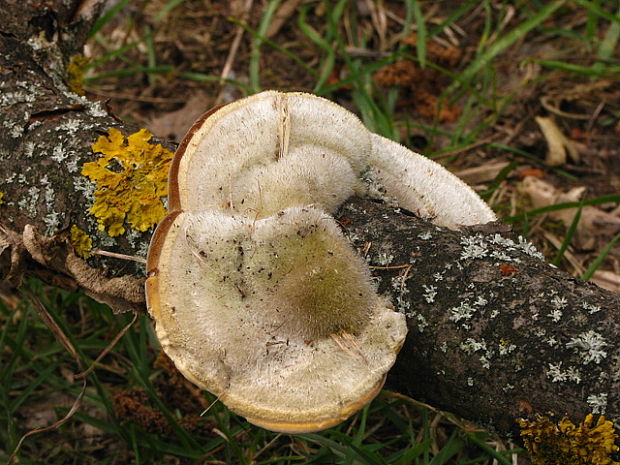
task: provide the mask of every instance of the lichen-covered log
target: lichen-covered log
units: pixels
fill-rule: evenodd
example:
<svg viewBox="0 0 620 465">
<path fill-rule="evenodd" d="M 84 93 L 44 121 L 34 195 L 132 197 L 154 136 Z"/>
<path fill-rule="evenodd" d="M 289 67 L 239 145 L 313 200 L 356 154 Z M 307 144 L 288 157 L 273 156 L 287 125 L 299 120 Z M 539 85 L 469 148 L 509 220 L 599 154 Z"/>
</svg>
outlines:
<svg viewBox="0 0 620 465">
<path fill-rule="evenodd" d="M 405 345 L 388 379 L 389 386 L 435 405 L 503 431 L 517 430 L 516 418 L 551 412 L 561 419 L 565 415 L 579 422 L 589 413 L 604 414 L 615 421 L 620 420 L 620 295 L 570 277 L 545 262 L 532 245 L 521 238 L 513 239 L 484 227 L 454 231 L 446 230 L 371 201 L 355 199 L 341 209 L 340 216 L 349 237 L 366 258 L 379 282 L 380 291 L 390 296 L 396 308 L 408 316 L 409 333 Z"/>
<path fill-rule="evenodd" d="M 26 6 L 21 2 L 10 2 L 0 4 L 0 274 L 17 282 L 24 271 L 70 289 L 82 288 L 95 298 L 108 303 L 118 310 L 139 310 L 144 308 L 143 281 L 143 267 L 130 262 L 92 257 L 87 263 L 75 254 L 70 243 L 137 256 L 145 256 L 150 236 L 149 225 L 141 224 L 120 234 L 118 226 L 111 234 L 104 213 L 98 217 L 90 212 L 95 205 L 96 184 L 83 174 L 85 164 L 100 159 L 91 146 L 112 127 L 128 136 L 138 130 L 121 122 L 108 113 L 103 103 L 91 101 L 76 93 L 80 89 L 71 88 L 70 63 L 74 54 L 79 52 L 102 2 L 94 1 L 70 2 L 32 2 Z M 119 176 L 117 185 L 124 181 L 127 193 L 139 188 L 140 165 L 129 160 L 114 160 Z M 150 192 L 151 204 L 164 210 L 157 192 Z M 125 198 L 116 199 L 118 205 L 129 208 Z M 118 217 L 118 211 L 110 211 L 107 218 Z"/>
<path fill-rule="evenodd" d="M 407 314 L 410 333 L 387 385 L 468 418 L 493 425 L 502 432 L 515 431 L 518 417 L 553 412 L 559 417 L 567 414 L 577 422 L 590 412 L 620 420 L 618 295 L 572 278 L 546 264 L 528 242 L 510 239 L 489 229 L 449 231 L 374 202 L 352 199 L 338 213 L 347 233 L 377 275 L 380 291 L 390 296 L 397 310 Z M 0 2 L 0 244 L 0 278 L 17 283 L 25 273 L 69 289 L 81 289 L 118 310 L 144 310 L 143 265 L 93 254 L 91 248 L 144 257 L 155 219 L 163 210 L 166 192 L 160 174 L 169 154 L 146 134 L 112 117 L 101 103 L 88 100 L 71 88 L 67 68 L 97 13 L 98 1 L 56 2 Z M 143 154 L 159 161 L 149 166 Z M 121 194 L 110 199 L 113 185 Z M 141 199 L 134 205 L 127 193 Z M 107 196 L 106 204 L 97 200 Z"/>
</svg>

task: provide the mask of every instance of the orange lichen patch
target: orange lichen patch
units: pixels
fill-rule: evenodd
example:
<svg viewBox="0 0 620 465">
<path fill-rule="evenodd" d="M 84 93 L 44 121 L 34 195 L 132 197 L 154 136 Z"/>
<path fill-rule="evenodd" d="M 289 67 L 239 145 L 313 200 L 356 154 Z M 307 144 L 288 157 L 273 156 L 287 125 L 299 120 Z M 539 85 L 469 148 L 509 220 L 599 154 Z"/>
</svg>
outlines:
<svg viewBox="0 0 620 465">
<path fill-rule="evenodd" d="M 595 423 L 593 414 L 589 414 L 582 423 L 575 425 L 566 416 L 557 424 L 547 417 L 541 416 L 532 421 L 523 419 L 518 420 L 521 430 L 521 436 L 531 456 L 532 464 L 537 465 L 619 465 L 609 456 L 619 450 L 615 443 L 618 436 L 611 421 L 607 421 L 604 416 L 600 416 Z"/>
<path fill-rule="evenodd" d="M 131 227 L 139 231 L 145 231 L 157 224 L 165 215 L 166 211 L 161 199 L 169 194 L 167 182 L 169 165 L 174 154 L 159 144 L 148 143 L 152 136 L 148 130 L 143 129 L 125 138 L 121 132 L 114 128 L 110 128 L 108 136 L 101 136 L 92 147 L 93 151 L 104 154 L 96 161 L 85 163 L 81 173 L 97 184 L 94 204 L 89 212 L 98 218 L 99 230 L 105 230 L 112 237 L 125 233 L 124 224 L 126 220 Z"/>
<path fill-rule="evenodd" d="M 499 270 L 500 270 L 503 276 L 508 276 L 517 273 L 518 271 L 514 266 L 507 264 L 503 264 L 499 266 Z"/>
<path fill-rule="evenodd" d="M 76 225 L 72 225 L 70 231 L 70 235 L 69 242 L 74 249 L 77 255 L 83 258 L 89 258 L 90 254 L 89 252 L 92 248 L 92 241 L 86 232 L 81 229 Z"/>
</svg>

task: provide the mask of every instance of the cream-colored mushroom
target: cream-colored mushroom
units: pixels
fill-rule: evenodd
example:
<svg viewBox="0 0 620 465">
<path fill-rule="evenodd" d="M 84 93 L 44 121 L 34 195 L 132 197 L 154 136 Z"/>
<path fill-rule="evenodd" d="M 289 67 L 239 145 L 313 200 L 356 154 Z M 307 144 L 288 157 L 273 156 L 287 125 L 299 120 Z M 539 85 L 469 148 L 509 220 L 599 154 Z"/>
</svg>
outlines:
<svg viewBox="0 0 620 465">
<path fill-rule="evenodd" d="M 171 168 L 169 215 L 159 224 L 148 253 L 147 303 L 163 348 L 183 374 L 199 386 L 216 394 L 229 408 L 256 424 L 275 431 L 298 432 L 322 430 L 347 418 L 377 394 L 406 336 L 405 316 L 393 310 L 386 298 L 378 295 L 366 265 L 343 236 L 331 214 L 353 193 L 370 192 L 362 178 L 405 208 L 450 226 L 495 220 L 493 213 L 468 187 L 438 165 L 368 131 L 351 112 L 312 94 L 269 92 L 260 93 L 208 113 L 195 124 L 178 149 Z M 466 207 L 453 206 L 461 200 Z"/>
</svg>

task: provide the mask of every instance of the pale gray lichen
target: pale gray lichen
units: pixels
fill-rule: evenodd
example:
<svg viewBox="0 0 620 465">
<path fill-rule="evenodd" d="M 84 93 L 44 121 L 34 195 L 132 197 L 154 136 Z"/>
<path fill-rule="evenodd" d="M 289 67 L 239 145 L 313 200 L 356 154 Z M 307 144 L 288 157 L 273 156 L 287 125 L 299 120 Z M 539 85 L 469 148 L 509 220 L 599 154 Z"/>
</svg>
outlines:
<svg viewBox="0 0 620 465">
<path fill-rule="evenodd" d="M 425 231 L 425 232 L 418 234 L 418 236 L 417 237 L 422 240 L 428 240 L 432 238 L 432 235 L 430 231 Z"/>
<path fill-rule="evenodd" d="M 460 260 L 474 259 L 478 259 L 486 257 L 488 253 L 488 249 L 483 236 L 479 234 L 473 236 L 466 236 L 461 239 L 461 245 L 463 245 L 463 249 L 460 256 Z"/>
<path fill-rule="evenodd" d="M 376 255 L 375 261 L 377 265 L 382 266 L 387 266 L 391 264 L 394 258 L 394 255 L 386 252 L 387 251 L 379 251 Z"/>
<path fill-rule="evenodd" d="M 534 245 L 522 236 L 518 236 L 518 242 L 517 246 L 524 252 L 528 255 L 538 259 L 544 261 L 545 258 L 543 254 L 538 251 Z"/>
<path fill-rule="evenodd" d="M 474 306 L 483 307 L 487 305 L 488 301 L 482 296 L 478 296 L 473 304 Z"/>
<path fill-rule="evenodd" d="M 449 320 L 455 323 L 464 322 L 469 321 L 473 316 L 476 313 L 477 309 L 470 305 L 467 301 L 462 301 L 458 307 L 452 307 L 450 310 L 451 315 L 449 318 Z M 463 328 L 467 326 L 466 324 L 462 324 Z"/>
<path fill-rule="evenodd" d="M 50 236 L 57 232 L 59 228 L 63 216 L 59 212 L 53 211 L 47 214 L 43 217 L 43 221 L 46 226 L 46 230 L 45 231 L 46 235 Z"/>
<path fill-rule="evenodd" d="M 597 312 L 601 311 L 601 307 L 599 306 L 593 305 L 586 302 L 584 302 L 582 303 L 582 307 L 585 311 L 586 310 L 591 314 L 597 313 Z"/>
<path fill-rule="evenodd" d="M 90 182 L 86 177 L 78 176 L 74 178 L 74 190 L 81 192 L 83 196 L 87 201 L 86 209 L 90 209 L 94 202 L 94 193 L 96 188 L 95 184 Z"/>
<path fill-rule="evenodd" d="M 432 304 L 430 303 L 434 303 L 436 295 L 437 295 L 437 287 L 436 287 L 432 285 L 423 285 L 423 286 L 425 292 L 423 296 L 427 303 Z"/>
<path fill-rule="evenodd" d="M 84 127 L 86 126 L 82 121 L 75 119 L 70 119 L 65 121 L 53 129 L 58 132 L 61 131 L 66 132 L 68 136 L 72 137 L 76 135 L 78 130 L 82 129 L 90 129 L 92 126 L 92 124 L 87 125 L 90 127 Z"/>
<path fill-rule="evenodd" d="M 65 150 L 62 145 L 63 144 L 59 142 L 54 146 L 52 154 L 50 158 L 60 164 L 68 157 L 68 153 Z"/>
<path fill-rule="evenodd" d="M 553 383 L 568 382 L 572 382 L 578 384 L 581 382 L 581 375 L 579 371 L 576 367 L 572 366 L 564 370 L 562 368 L 562 362 L 558 362 L 557 364 L 549 363 L 548 366 L 549 367 L 545 374 Z"/>
<path fill-rule="evenodd" d="M 30 158 L 33 156 L 35 148 L 35 144 L 33 141 L 29 141 L 25 143 L 24 148 L 24 155 L 26 158 Z"/>
<path fill-rule="evenodd" d="M 566 348 L 573 349 L 575 353 L 579 354 L 584 364 L 588 364 L 592 362 L 599 364 L 603 359 L 607 357 L 607 352 L 602 349 L 608 345 L 608 344 L 600 334 L 592 330 L 590 330 L 580 334 L 576 337 L 570 339 L 570 341 L 566 343 Z"/>
<path fill-rule="evenodd" d="M 520 250 L 528 255 L 544 261 L 544 256 L 538 251 L 532 243 L 522 236 L 519 236 L 516 242 L 511 239 L 503 237 L 499 234 L 495 234 L 488 239 L 490 243 L 504 247 L 507 251 L 513 251 Z M 505 261 L 517 261 L 513 258 L 510 260 Z"/>
<path fill-rule="evenodd" d="M 466 353 L 470 355 L 476 352 L 481 351 L 486 351 L 487 348 L 485 340 L 477 341 L 472 338 L 468 338 L 460 344 L 460 348 Z"/>
<path fill-rule="evenodd" d="M 586 401 L 591 408 L 592 409 L 592 413 L 596 414 L 605 415 L 608 399 L 608 393 L 601 393 L 599 394 L 593 394 L 588 396 Z"/>
<path fill-rule="evenodd" d="M 69 156 L 71 157 L 65 164 L 65 166 L 70 173 L 75 173 L 79 171 L 80 169 L 79 163 L 80 161 L 76 153 L 76 152 L 71 151 L 73 152 L 69 152 Z"/>
<path fill-rule="evenodd" d="M 432 275 L 433 277 L 435 282 L 441 281 L 445 278 L 444 277 L 443 273 L 437 272 Z"/>
<path fill-rule="evenodd" d="M 63 215 L 55 210 L 55 194 L 51 184 L 48 179 L 47 175 L 45 175 L 41 178 L 40 183 L 43 187 L 43 196 L 45 204 L 45 209 L 47 213 L 43 216 L 43 221 L 46 226 L 46 235 L 50 236 L 56 233 L 61 223 Z"/>
<path fill-rule="evenodd" d="M 490 360 L 492 355 L 492 351 L 488 351 L 483 355 L 481 355 L 479 359 L 483 368 L 488 369 L 490 369 Z"/>
<path fill-rule="evenodd" d="M 19 123 L 16 121 L 4 121 L 3 126 L 7 129 L 10 136 L 15 139 L 19 138 L 23 135 L 24 129 L 23 125 Z"/>
<path fill-rule="evenodd" d="M 150 241 L 146 240 L 142 242 L 136 250 L 135 253 L 138 257 L 145 258 L 147 257 L 147 254 L 149 246 L 149 242 Z"/>
<path fill-rule="evenodd" d="M 35 129 L 43 124 L 42 121 L 39 120 L 31 122 L 28 126 L 28 130 L 31 132 Z"/>
<path fill-rule="evenodd" d="M 467 381 L 467 385 L 471 387 L 472 386 L 474 385 L 474 379 L 472 377 L 468 377 L 466 383 Z"/>
<path fill-rule="evenodd" d="M 403 275 L 392 277 L 391 282 L 392 288 L 397 291 L 395 299 L 396 306 L 398 311 L 403 314 L 410 318 L 413 316 L 413 313 L 409 312 L 411 305 L 411 300 L 404 296 L 409 293 L 409 290 L 405 284 L 408 277 L 409 276 Z"/>
<path fill-rule="evenodd" d="M 519 263 L 522 261 L 518 258 L 514 258 L 509 255 L 503 251 L 495 250 L 493 250 L 490 256 L 495 259 L 502 262 L 512 262 Z"/>
<path fill-rule="evenodd" d="M 37 218 L 37 207 L 39 199 L 40 194 L 40 190 L 35 186 L 33 186 L 28 189 L 28 194 L 18 201 L 18 206 L 21 210 L 25 211 L 28 217 L 33 218 Z"/>
<path fill-rule="evenodd" d="M 556 340 L 554 336 L 550 336 L 546 341 L 547 344 L 552 347 L 557 347 L 555 346 L 559 345 L 559 341 Z"/>
<path fill-rule="evenodd" d="M 0 106 L 10 106 L 22 103 L 31 103 L 35 101 L 36 97 L 34 93 L 23 90 L 25 91 L 18 90 L 20 91 L 9 92 L 3 93 L 0 97 Z"/>
<path fill-rule="evenodd" d="M 556 308 L 557 309 L 553 309 L 546 315 L 549 317 L 555 322 L 559 322 L 561 319 L 563 314 L 561 310 Z"/>
<path fill-rule="evenodd" d="M 516 345 L 502 340 L 499 345 L 498 348 L 498 352 L 500 356 L 502 356 L 507 355 L 511 353 L 516 349 Z"/>
<path fill-rule="evenodd" d="M 104 231 L 99 230 L 98 228 L 94 227 L 96 237 L 98 242 L 101 246 L 103 248 L 113 247 L 116 246 L 117 242 L 116 238 L 110 236 Z"/>
<path fill-rule="evenodd" d="M 425 328 L 429 326 L 429 324 L 426 319 L 421 313 L 417 313 L 416 315 L 415 313 L 415 317 L 417 324 L 418 330 L 421 334 L 422 333 L 424 332 Z M 413 315 L 406 315 L 412 317 Z"/>
<path fill-rule="evenodd" d="M 551 303 L 555 309 L 562 310 L 562 309 L 566 308 L 567 304 L 566 298 L 558 296 L 555 296 L 551 301 Z"/>
</svg>

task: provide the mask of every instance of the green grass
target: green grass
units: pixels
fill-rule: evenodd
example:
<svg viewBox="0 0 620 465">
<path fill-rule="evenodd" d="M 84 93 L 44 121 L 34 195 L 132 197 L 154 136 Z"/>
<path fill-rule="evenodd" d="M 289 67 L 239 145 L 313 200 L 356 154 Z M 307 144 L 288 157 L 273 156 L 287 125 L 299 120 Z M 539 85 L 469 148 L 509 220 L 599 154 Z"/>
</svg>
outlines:
<svg viewBox="0 0 620 465">
<path fill-rule="evenodd" d="M 493 439 L 487 432 L 471 432 L 452 419 L 387 391 L 351 419 L 325 432 L 293 436 L 269 432 L 251 425 L 216 402 L 202 419 L 216 432 L 208 435 L 187 432 L 181 425 L 184 415 L 174 401 L 174 390 L 163 395 L 159 385 L 166 374 L 153 364 L 159 350 L 150 320 L 142 315 L 87 377 L 87 388 L 78 410 L 67 423 L 54 430 L 31 435 L 25 439 L 17 454 L 22 464 L 63 463 L 68 453 L 82 463 L 110 463 L 111 458 L 88 453 L 93 443 L 113 443 L 112 452 L 124 463 L 165 464 L 173 455 L 183 460 L 214 463 L 267 464 L 327 463 L 332 464 L 399 464 L 490 463 L 492 456 L 506 464 L 511 452 L 497 452 L 488 441 Z M 132 315 L 115 315 L 104 305 L 95 302 L 85 296 L 49 287 L 31 279 L 26 286 L 40 302 L 56 329 L 52 331 L 41 319 L 34 303 L 27 297 L 13 310 L 0 302 L 1 343 L 10 350 L 2 354 L 0 436 L 5 454 L 13 451 L 28 428 L 23 427 L 24 414 L 34 408 L 37 413 L 47 412 L 56 420 L 68 414 L 70 408 L 57 406 L 49 397 L 51 393 L 61 393 L 73 402 L 82 392 L 82 381 L 73 377 L 92 363 L 111 341 L 132 319 Z M 120 392 L 130 388 L 141 388 L 153 409 L 162 413 L 169 427 L 165 434 L 147 431 L 130 418 L 117 416 L 114 397 Z M 67 350 L 67 346 L 74 348 L 74 356 Z M 208 394 L 204 394 L 210 403 L 214 399 Z M 436 440 L 439 433 L 447 439 Z"/>
<path fill-rule="evenodd" d="M 173 84 L 193 90 L 198 84 L 215 93 L 223 83 L 248 95 L 270 87 L 281 70 L 267 68 L 265 58 L 272 53 L 287 59 L 305 81 L 306 90 L 328 98 L 345 100 L 371 130 L 406 144 L 414 135 L 426 141 L 425 154 L 458 166 L 467 161 L 468 149 L 486 137 L 515 105 L 515 96 L 502 90 L 502 67 L 511 66 L 515 70 L 533 63 L 540 66 L 540 75 L 522 86 L 537 86 L 556 74 L 576 83 L 618 76 L 617 47 L 620 34 L 619 11 L 613 1 L 464 1 L 435 21 L 431 21 L 432 2 L 404 0 L 402 22 L 391 26 L 390 47 L 376 55 L 355 54 L 356 50 L 374 50 L 379 39 L 352 1 L 305 1 L 287 23 L 296 33 L 288 42 L 265 35 L 283 1 L 269 0 L 247 24 L 236 18 L 221 19 L 232 28 L 243 28 L 247 45 L 246 55 L 239 54 L 235 77 L 221 81 L 219 70 L 195 69 L 188 63 L 174 63 L 162 47 L 165 21 L 182 18 L 190 0 L 166 0 L 150 20 L 139 24 L 121 13 L 131 3 L 143 13 L 147 3 L 122 0 L 109 9 L 95 24 L 90 34 L 90 45 L 99 52 L 87 67 L 86 83 L 92 90 L 117 85 L 162 87 Z M 79 411 L 56 430 L 29 436 L 18 453 L 21 464 L 66 463 L 69 457 L 79 463 L 113 464 L 117 454 L 129 463 L 146 464 L 184 463 L 297 464 L 374 464 L 419 465 L 512 463 L 512 455 L 522 451 L 497 452 L 490 433 L 473 431 L 448 416 L 385 392 L 350 420 L 325 432 L 295 436 L 273 433 L 251 426 L 216 401 L 203 418 L 211 434 L 191 433 L 182 425 L 186 414 L 159 388 L 167 373 L 153 365 L 159 350 L 150 320 L 142 315 L 87 377 L 87 387 Z M 27 407 L 51 412 L 54 421 L 68 414 L 69 406 L 44 405 L 55 392 L 76 400 L 82 389 L 81 381 L 71 377 L 89 366 L 131 320 L 131 315 L 113 315 L 110 309 L 83 296 L 53 289 L 31 280 L 28 285 L 45 306 L 58 330 L 75 349 L 77 357 L 72 356 L 26 298 L 14 309 L 0 303 L 0 367 L 0 459 L 6 459 L 26 432 Z M 453 122 L 420 118 L 398 107 L 408 91 L 399 87 L 383 88 L 376 83 L 375 72 L 399 60 L 407 60 L 444 81 L 436 105 L 458 105 L 460 112 Z M 511 162 L 487 186 L 484 196 L 489 199 L 523 165 L 533 165 L 565 182 L 576 182 L 578 177 L 562 168 L 551 168 L 544 165 L 544 147 L 534 153 L 513 140 L 506 143 L 499 139 L 475 147 L 487 154 L 504 156 Z M 166 434 L 149 431 L 132 419 L 116 417 L 115 395 L 133 387 L 145 394 L 148 406 L 165 420 Z M 620 202 L 620 195 L 606 195 L 533 210 L 523 206 L 503 219 L 528 236 L 532 219 L 553 211 Z M 449 42 L 448 30 L 460 40 L 468 54 L 456 67 L 439 62 L 430 51 L 437 37 Z M 554 42 L 569 44 L 554 57 L 523 56 L 514 52 L 527 41 Z M 553 260 L 560 265 L 581 218 L 578 212 Z M 617 235 L 599 252 L 583 277 L 589 279 L 619 239 Z M 105 33 L 114 26 L 127 33 L 122 42 L 115 41 Z M 615 112 L 605 122 L 610 128 L 620 120 L 620 109 L 610 101 Z M 418 34 L 415 48 L 399 42 L 412 32 Z M 572 14 L 583 18 L 569 27 L 564 19 Z M 299 82 L 287 82 L 286 86 L 299 91 Z M 310 48 L 315 61 L 302 56 Z M 493 206 L 502 214 L 506 205 Z M 206 403 L 216 400 L 205 392 Z M 514 5 L 514 18 L 506 21 Z"/>
</svg>

